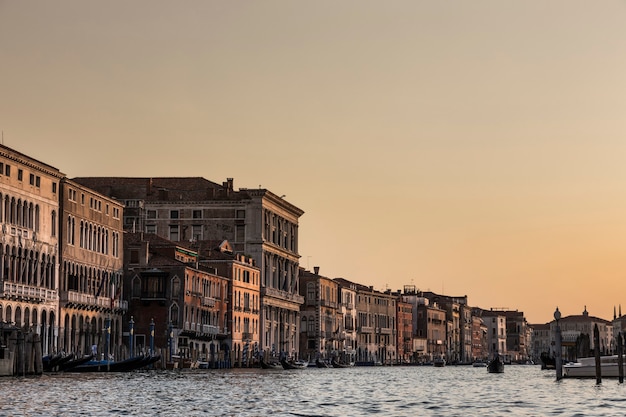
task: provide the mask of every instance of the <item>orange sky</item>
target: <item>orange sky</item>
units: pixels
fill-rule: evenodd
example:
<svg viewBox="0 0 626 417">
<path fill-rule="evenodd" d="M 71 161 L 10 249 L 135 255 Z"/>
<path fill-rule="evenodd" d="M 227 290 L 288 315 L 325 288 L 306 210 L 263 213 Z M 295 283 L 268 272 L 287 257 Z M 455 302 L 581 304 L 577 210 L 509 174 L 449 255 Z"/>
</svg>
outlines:
<svg viewBox="0 0 626 417">
<path fill-rule="evenodd" d="M 410 285 L 452 295 L 468 295 L 470 304 L 484 308 L 503 307 L 524 311 L 530 323 L 550 321 L 557 305 L 564 315 L 580 314 L 586 305 L 590 314 L 609 319 L 625 297 L 626 199 L 626 4 L 622 1 L 503 2 L 499 1 L 266 1 L 229 2 L 207 1 L 0 1 L 0 124 L 6 145 L 55 166 L 70 176 L 201 176 L 219 183 L 234 176 L 236 187 L 265 187 L 306 211 L 300 223 L 300 263 L 306 267 L 320 266 L 322 275 L 350 279 L 382 290 Z"/>
</svg>

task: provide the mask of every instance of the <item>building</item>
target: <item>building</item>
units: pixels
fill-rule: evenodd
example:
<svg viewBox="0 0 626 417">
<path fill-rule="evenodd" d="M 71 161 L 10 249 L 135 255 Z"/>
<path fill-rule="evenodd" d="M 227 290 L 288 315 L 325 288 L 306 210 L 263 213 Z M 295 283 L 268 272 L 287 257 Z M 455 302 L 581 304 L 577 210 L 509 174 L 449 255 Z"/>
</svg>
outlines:
<svg viewBox="0 0 626 417">
<path fill-rule="evenodd" d="M 484 323 L 487 328 L 487 340 L 489 357 L 491 358 L 495 353 L 507 357 L 508 354 L 506 340 L 507 342 L 506 329 L 506 316 L 503 311 L 491 309 L 493 310 L 482 310 L 481 315 Z"/>
<path fill-rule="evenodd" d="M 290 203 L 285 198 L 260 187 L 256 189 L 234 189 L 232 177 L 220 185 L 199 177 L 135 178 L 111 177 L 83 177 L 75 181 L 125 203 L 124 222 L 126 230 L 139 230 L 156 234 L 172 241 L 187 242 L 194 240 L 220 239 L 229 241 L 235 253 L 245 253 L 253 258 L 261 270 L 261 348 L 265 350 L 285 351 L 294 354 L 299 345 L 300 307 L 304 300 L 299 291 L 298 221 L 304 212 Z"/>
<path fill-rule="evenodd" d="M 253 259 L 241 254 L 235 254 L 228 241 L 216 241 L 212 242 L 200 241 L 195 245 L 207 248 L 201 251 L 201 263 L 207 267 L 215 269 L 218 276 L 227 278 L 229 285 L 228 289 L 227 326 L 230 330 L 227 340 L 236 363 L 241 363 L 245 366 L 251 365 L 260 351 L 260 271 Z"/>
<path fill-rule="evenodd" d="M 519 362 L 525 362 L 530 359 L 530 341 L 528 338 L 528 333 L 529 327 L 523 313 L 516 310 L 514 311 L 505 311 L 503 312 L 506 318 L 506 336 L 507 354 L 512 361 Z"/>
<path fill-rule="evenodd" d="M 311 360 L 319 358 L 329 360 L 333 358 L 339 359 L 344 347 L 343 343 L 345 339 L 344 321 L 339 308 L 339 287 L 338 283 L 329 278 L 319 275 L 319 267 L 314 267 L 313 273 L 302 268 L 300 270 L 300 294 L 305 298 L 301 311 L 300 342 L 300 355 Z"/>
<path fill-rule="evenodd" d="M 372 364 L 390 364 L 396 362 L 396 344 L 397 338 L 396 315 L 397 296 L 390 291 L 380 292 L 366 286 L 349 281 L 343 278 L 335 278 L 336 282 L 343 288 L 356 288 L 357 335 L 356 354 L 356 362 Z"/>
<path fill-rule="evenodd" d="M 136 233 L 127 233 L 125 240 L 125 268 L 124 291 L 129 300 L 129 310 L 130 320 L 126 329 L 130 339 L 128 343 L 135 353 L 160 348 L 167 348 L 167 361 L 171 362 L 174 355 L 192 361 L 207 361 L 213 366 L 241 364 L 241 353 L 231 350 L 227 338 L 231 331 L 228 321 L 228 279 L 217 275 L 214 268 L 209 268 L 200 263 L 198 253 L 189 248 L 152 234 Z"/>
<path fill-rule="evenodd" d="M 344 337 L 340 344 L 339 348 L 346 363 L 350 363 L 355 362 L 358 339 L 357 326 L 357 319 L 358 315 L 356 306 L 357 294 L 357 289 L 355 284 L 349 284 L 344 281 L 344 285 L 341 284 L 341 280 L 335 280 L 339 286 L 339 297 L 340 301 L 339 310 L 339 315 L 343 320 L 343 325 L 341 330 Z"/>
<path fill-rule="evenodd" d="M 397 325 L 397 339 L 396 343 L 397 349 L 397 353 L 396 358 L 399 363 L 408 363 L 412 361 L 413 357 L 413 304 L 403 301 L 401 297 L 397 293 L 397 317 L 396 321 Z"/>
<path fill-rule="evenodd" d="M 64 175 L 57 169 L 0 144 L 0 224 L 2 228 L 0 239 L 0 320 L 37 333 L 41 337 L 43 355 L 54 352 L 58 349 L 59 264 L 60 252 L 58 223 L 60 214 L 59 203 L 60 183 Z"/>
<path fill-rule="evenodd" d="M 599 333 L 599 343 L 598 348 L 602 354 L 612 354 L 617 346 L 613 334 L 613 327 L 612 323 L 604 319 L 592 316 L 588 313 L 585 306 L 584 311 L 579 315 L 573 315 L 561 317 L 558 323 L 561 329 L 562 343 L 562 357 L 566 360 L 573 360 L 579 357 L 592 356 L 596 345 L 594 341 L 594 328 L 597 324 Z M 554 320 L 550 322 L 550 329 L 551 339 L 555 341 L 556 328 L 557 322 Z"/>
<path fill-rule="evenodd" d="M 472 338 L 471 360 L 475 361 L 479 360 L 483 361 L 489 359 L 489 348 L 487 335 L 488 333 L 488 329 L 483 320 L 480 316 L 480 312 L 475 312 L 479 309 L 475 309 L 471 316 L 472 324 L 471 328 Z"/>
<path fill-rule="evenodd" d="M 59 302 L 60 325 L 59 332 L 59 348 L 65 352 L 112 354 L 119 358 L 123 354 L 119 349 L 122 344 L 122 319 L 127 309 L 127 302 L 122 300 L 123 256 L 123 232 L 122 221 L 123 205 L 68 179 L 62 179 L 61 184 L 61 216 L 59 241 L 62 249 L 60 257 Z"/>
</svg>

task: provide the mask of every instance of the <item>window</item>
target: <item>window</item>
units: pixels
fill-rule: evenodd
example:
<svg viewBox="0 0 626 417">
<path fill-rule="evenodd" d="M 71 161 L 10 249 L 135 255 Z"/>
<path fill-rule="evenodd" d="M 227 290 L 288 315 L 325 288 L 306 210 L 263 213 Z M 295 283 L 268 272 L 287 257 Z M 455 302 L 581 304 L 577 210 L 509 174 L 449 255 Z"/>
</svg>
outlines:
<svg viewBox="0 0 626 417">
<path fill-rule="evenodd" d="M 202 210 L 193 210 L 192 215 L 192 216 L 194 219 L 198 219 L 202 218 Z"/>
<path fill-rule="evenodd" d="M 16 178 L 20 181 L 22 181 L 23 177 L 23 171 L 22 169 L 18 169 L 18 178 Z"/>
<path fill-rule="evenodd" d="M 36 187 L 40 187 L 41 178 L 38 176 L 36 176 L 35 179 L 35 185 Z"/>
<path fill-rule="evenodd" d="M 29 177 L 29 183 L 30 185 L 34 185 L 35 183 L 35 176 L 34 174 L 30 174 Z"/>
<path fill-rule="evenodd" d="M 147 210 L 146 215 L 148 219 L 156 219 L 157 217 L 157 211 L 155 210 Z"/>
<path fill-rule="evenodd" d="M 57 191 L 57 184 L 58 183 L 54 182 L 52 184 L 52 193 L 56 193 Z"/>
<path fill-rule="evenodd" d="M 156 230 L 156 225 L 146 225 L 146 233 L 149 233 L 156 234 L 157 228 Z"/>
<path fill-rule="evenodd" d="M 173 241 L 178 241 L 179 239 L 179 226 L 175 225 L 170 225 L 169 232 L 169 239 Z"/>
<path fill-rule="evenodd" d="M 81 204 L 84 205 L 85 203 L 85 195 L 83 194 L 81 194 Z"/>
<path fill-rule="evenodd" d="M 179 211 L 177 210 L 171 210 L 170 213 L 170 219 L 178 219 L 179 217 Z"/>
<path fill-rule="evenodd" d="M 237 218 L 241 219 L 245 218 L 245 210 L 237 210 L 236 215 Z"/>
<path fill-rule="evenodd" d="M 4 163 L 0 162 L 0 175 L 3 175 L 4 173 Z"/>
<path fill-rule="evenodd" d="M 192 225 L 192 238 L 195 240 L 202 240 L 203 236 L 202 226 L 200 225 Z"/>
<path fill-rule="evenodd" d="M 8 164 L 6 164 L 5 167 L 5 174 L 6 176 L 10 176 L 11 174 L 11 166 Z"/>
</svg>

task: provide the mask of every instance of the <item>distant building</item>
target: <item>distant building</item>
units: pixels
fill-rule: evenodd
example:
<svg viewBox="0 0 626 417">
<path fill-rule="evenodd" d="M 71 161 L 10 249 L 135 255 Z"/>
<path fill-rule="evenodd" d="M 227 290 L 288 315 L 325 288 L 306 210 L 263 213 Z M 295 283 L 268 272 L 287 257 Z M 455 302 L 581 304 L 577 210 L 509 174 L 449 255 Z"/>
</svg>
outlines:
<svg viewBox="0 0 626 417">
<path fill-rule="evenodd" d="M 496 353 L 505 357 L 508 354 L 506 340 L 507 342 L 506 329 L 506 316 L 503 311 L 495 310 L 482 310 L 482 314 L 481 316 L 487 329 L 487 340 L 489 357 L 492 357 Z"/>
<path fill-rule="evenodd" d="M 397 306 L 397 340 L 396 344 L 397 348 L 397 361 L 403 363 L 408 363 L 412 361 L 413 357 L 413 306 L 411 303 L 405 302 L 398 295 Z"/>
<path fill-rule="evenodd" d="M 562 317 L 559 321 L 562 338 L 562 358 L 572 360 L 580 357 L 593 355 L 593 350 L 595 349 L 594 336 L 594 328 L 597 324 L 599 333 L 599 349 L 602 354 L 610 354 L 614 351 L 616 346 L 613 334 L 613 326 L 611 322 L 594 316 L 590 316 L 585 307 L 584 311 L 579 315 L 573 315 Z M 556 320 L 550 321 L 550 333 L 553 341 L 556 333 Z"/>
</svg>

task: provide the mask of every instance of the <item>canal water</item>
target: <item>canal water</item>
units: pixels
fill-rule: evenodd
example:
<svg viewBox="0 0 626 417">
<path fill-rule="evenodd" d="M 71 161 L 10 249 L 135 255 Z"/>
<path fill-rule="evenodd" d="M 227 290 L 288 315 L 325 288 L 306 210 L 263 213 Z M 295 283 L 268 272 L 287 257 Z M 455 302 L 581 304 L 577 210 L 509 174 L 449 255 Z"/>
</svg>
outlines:
<svg viewBox="0 0 626 417">
<path fill-rule="evenodd" d="M 176 371 L 146 371 L 116 374 L 61 374 L 27 378 L 0 378 L 0 416 L 299 416 L 508 416 L 626 416 L 626 384 L 619 384 L 616 379 L 606 379 L 599 385 L 592 379 L 566 379 L 556 382 L 554 371 L 542 371 L 539 366 L 509 365 L 503 374 L 489 374 L 486 369 L 468 366 L 426 367 L 359 367 L 344 369 L 323 369 L 313 368 L 292 371 L 252 369 Z"/>
</svg>

